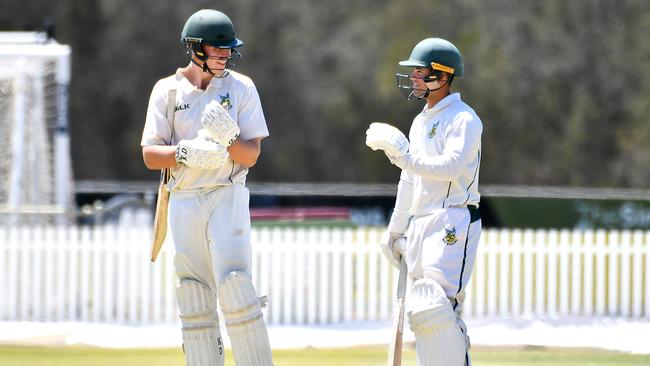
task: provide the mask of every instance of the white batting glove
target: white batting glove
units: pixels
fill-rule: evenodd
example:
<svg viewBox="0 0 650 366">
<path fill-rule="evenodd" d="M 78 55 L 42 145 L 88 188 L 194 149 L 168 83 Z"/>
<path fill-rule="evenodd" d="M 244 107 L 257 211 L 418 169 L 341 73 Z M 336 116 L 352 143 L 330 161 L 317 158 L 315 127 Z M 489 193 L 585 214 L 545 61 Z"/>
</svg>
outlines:
<svg viewBox="0 0 650 366">
<path fill-rule="evenodd" d="M 202 114 L 201 122 L 204 128 L 209 132 L 210 136 L 222 145 L 228 148 L 237 139 L 240 133 L 240 128 L 230 115 L 217 100 L 214 100 L 208 104 L 207 104 Z"/>
<path fill-rule="evenodd" d="M 399 269 L 402 256 L 406 248 L 406 238 L 403 234 L 386 231 L 382 235 L 380 242 L 380 246 L 384 255 L 386 256 L 390 263 Z"/>
<path fill-rule="evenodd" d="M 223 166 L 229 159 L 229 154 L 226 148 L 208 136 L 208 134 L 202 130 L 196 138 L 189 140 L 182 140 L 177 144 L 175 157 L 178 164 L 193 168 L 202 169 L 217 169 Z"/>
<path fill-rule="evenodd" d="M 383 150 L 392 163 L 403 169 L 404 167 L 399 165 L 405 165 L 402 158 L 407 154 L 409 147 L 409 142 L 405 135 L 398 129 L 386 123 L 372 122 L 366 132 L 366 145 L 370 147 L 373 150 Z"/>
</svg>

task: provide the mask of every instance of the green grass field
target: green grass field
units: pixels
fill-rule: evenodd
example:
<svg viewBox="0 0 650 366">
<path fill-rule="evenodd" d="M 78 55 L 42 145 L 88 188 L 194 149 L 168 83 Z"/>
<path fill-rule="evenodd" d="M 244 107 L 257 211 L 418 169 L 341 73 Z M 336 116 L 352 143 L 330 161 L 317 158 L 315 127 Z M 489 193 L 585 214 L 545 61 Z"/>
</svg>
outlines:
<svg viewBox="0 0 650 366">
<path fill-rule="evenodd" d="M 77 347 L 54 348 L 5 346 L 0 348 L 0 366 L 33 366 L 138 366 L 142 365 L 153 366 L 184 365 L 184 357 L 179 349 L 151 349 L 123 350 Z M 548 366 L 579 365 L 583 366 L 622 365 L 650 365 L 650 355 L 634 355 L 605 351 L 586 349 L 571 349 L 531 347 L 507 348 L 477 348 L 472 351 L 473 366 L 521 365 Z M 308 366 L 325 365 L 348 366 L 385 366 L 386 347 L 362 347 L 343 349 L 318 349 L 278 350 L 274 351 L 274 363 L 278 366 Z M 403 366 L 415 366 L 415 350 L 407 346 L 404 355 Z M 231 355 L 228 349 L 226 365 L 234 365 Z"/>
</svg>

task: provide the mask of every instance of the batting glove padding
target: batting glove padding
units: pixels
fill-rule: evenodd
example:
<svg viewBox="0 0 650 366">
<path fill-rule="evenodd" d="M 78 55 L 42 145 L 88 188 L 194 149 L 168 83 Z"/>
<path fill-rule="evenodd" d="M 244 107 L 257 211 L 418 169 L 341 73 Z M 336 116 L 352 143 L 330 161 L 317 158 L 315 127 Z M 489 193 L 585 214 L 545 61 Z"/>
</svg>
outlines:
<svg viewBox="0 0 650 366">
<path fill-rule="evenodd" d="M 406 237 L 402 234 L 385 231 L 380 240 L 380 246 L 384 255 L 386 256 L 390 263 L 399 269 L 401 259 L 406 247 Z"/>
<path fill-rule="evenodd" d="M 218 101 L 214 100 L 206 105 L 202 115 L 201 122 L 204 128 L 209 132 L 210 136 L 222 145 L 226 147 L 230 146 L 238 137 L 240 133 L 240 128 L 230 115 Z"/>
<path fill-rule="evenodd" d="M 383 150 L 385 153 L 394 164 L 393 160 L 399 160 L 408 152 L 409 146 L 409 142 L 405 135 L 398 129 L 386 123 L 372 122 L 366 132 L 366 145 L 375 150 Z"/>
<path fill-rule="evenodd" d="M 178 164 L 193 168 L 202 169 L 217 169 L 226 164 L 229 159 L 229 154 L 226 148 L 207 135 L 207 132 L 199 132 L 198 136 L 194 139 L 190 140 L 182 140 L 177 144 L 175 157 Z"/>
</svg>

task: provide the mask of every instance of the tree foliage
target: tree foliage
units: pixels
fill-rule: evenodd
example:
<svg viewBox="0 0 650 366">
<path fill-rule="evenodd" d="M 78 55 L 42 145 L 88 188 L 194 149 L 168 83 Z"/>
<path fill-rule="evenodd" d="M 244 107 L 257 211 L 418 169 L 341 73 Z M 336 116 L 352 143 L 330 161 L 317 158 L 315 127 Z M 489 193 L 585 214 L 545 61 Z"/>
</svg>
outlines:
<svg viewBox="0 0 650 366">
<path fill-rule="evenodd" d="M 423 105 L 409 101 L 394 87 L 398 61 L 407 57 L 415 43 L 433 35 L 453 41 L 463 53 L 467 74 L 453 84 L 484 122 L 482 183 L 503 184 L 647 187 L 650 175 L 650 44 L 644 39 L 650 32 L 650 3 L 644 0 L 624 0 L 517 2 L 509 0 L 478 1 L 400 0 L 263 1 L 243 0 L 234 2 L 186 1 L 67 0 L 63 2 L 3 0 L 3 9 L 15 9 L 0 13 L 0 26 L 4 31 L 36 27 L 49 15 L 57 24 L 57 40 L 73 47 L 73 75 L 70 104 L 74 172 L 77 179 L 155 179 L 156 173 L 145 170 L 139 145 L 148 97 L 154 82 L 188 63 L 179 39 L 184 20 L 199 8 L 217 7 L 233 19 L 239 37 L 246 42 L 238 70 L 252 77 L 258 87 L 272 137 L 264 140 L 262 157 L 251 173 L 251 179 L 270 182 L 295 181 L 395 182 L 399 172 L 381 155 L 364 146 L 364 131 L 371 120 L 390 121 L 406 132 L 413 117 Z"/>
</svg>

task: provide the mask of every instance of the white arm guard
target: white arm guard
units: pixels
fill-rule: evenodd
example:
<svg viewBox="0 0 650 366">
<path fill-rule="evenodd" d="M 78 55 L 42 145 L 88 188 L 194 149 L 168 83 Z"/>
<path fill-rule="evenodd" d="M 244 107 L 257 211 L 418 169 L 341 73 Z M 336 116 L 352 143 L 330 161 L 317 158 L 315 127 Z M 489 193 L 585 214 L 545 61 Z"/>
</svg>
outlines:
<svg viewBox="0 0 650 366">
<path fill-rule="evenodd" d="M 405 135 L 398 129 L 388 124 L 384 123 L 375 122 L 371 123 L 366 133 L 366 145 L 375 150 L 383 150 L 390 159 L 400 157 L 407 153 L 409 148 L 409 142 Z"/>
<path fill-rule="evenodd" d="M 413 199 L 413 184 L 409 177 L 407 172 L 403 171 L 399 182 L 395 206 L 387 230 L 392 233 L 404 234 L 409 224 L 410 216 L 410 210 Z"/>
<path fill-rule="evenodd" d="M 224 165 L 229 160 L 229 154 L 226 148 L 210 138 L 200 131 L 197 138 L 190 140 L 182 140 L 177 144 L 175 157 L 178 164 L 184 165 L 188 167 L 202 169 L 217 169 Z"/>
<path fill-rule="evenodd" d="M 226 147 L 230 146 L 236 140 L 240 133 L 240 128 L 227 111 L 222 106 L 218 101 L 215 100 L 207 104 L 203 112 L 201 122 L 203 126 L 217 142 Z"/>
</svg>

